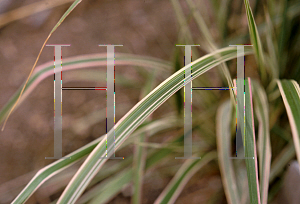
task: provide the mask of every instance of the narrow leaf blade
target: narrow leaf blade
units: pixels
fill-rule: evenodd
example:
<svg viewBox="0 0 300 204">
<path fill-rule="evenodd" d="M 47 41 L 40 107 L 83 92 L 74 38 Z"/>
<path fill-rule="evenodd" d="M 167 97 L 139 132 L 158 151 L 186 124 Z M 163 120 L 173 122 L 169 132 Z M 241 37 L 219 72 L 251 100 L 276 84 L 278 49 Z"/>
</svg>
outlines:
<svg viewBox="0 0 300 204">
<path fill-rule="evenodd" d="M 300 90 L 299 85 L 296 81 L 292 80 L 280 80 L 282 81 L 277 81 L 278 86 L 286 109 L 290 124 L 295 147 L 296 154 L 297 156 L 298 162 L 300 165 L 300 138 L 299 140 L 300 134 Z"/>
</svg>

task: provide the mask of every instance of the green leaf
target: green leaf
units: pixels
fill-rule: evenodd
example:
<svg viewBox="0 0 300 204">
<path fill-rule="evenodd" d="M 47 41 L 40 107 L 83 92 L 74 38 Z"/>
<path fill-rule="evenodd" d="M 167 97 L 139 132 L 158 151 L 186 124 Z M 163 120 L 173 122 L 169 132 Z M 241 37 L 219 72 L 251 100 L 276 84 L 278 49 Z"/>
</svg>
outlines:
<svg viewBox="0 0 300 204">
<path fill-rule="evenodd" d="M 287 43 L 289 39 L 289 31 L 291 28 L 291 21 L 292 20 L 288 19 L 287 7 L 288 9 L 288 0 L 284 0 L 283 2 L 284 6 L 282 16 L 281 28 L 280 31 L 278 43 L 278 52 L 279 56 L 282 56 L 277 60 L 279 60 L 279 64 L 281 68 L 280 70 L 281 74 L 280 72 L 281 76 L 284 73 L 285 69 L 287 53 L 285 52 L 284 48 Z"/>
<path fill-rule="evenodd" d="M 254 107 L 258 120 L 259 124 L 258 139 L 259 163 L 260 186 L 260 190 L 261 190 L 260 194 L 262 203 L 266 204 L 268 200 L 268 193 L 269 181 L 271 161 L 271 149 L 270 140 L 269 117 L 269 107 L 267 97 L 265 92 L 263 88 L 256 81 L 253 85 L 253 95 L 255 107 Z"/>
<path fill-rule="evenodd" d="M 12 203 L 17 204 L 21 203 L 25 203 L 26 201 L 36 190 L 38 188 L 47 180 L 53 176 L 66 168 L 70 165 L 74 163 L 85 156 L 93 150 L 100 141 L 102 141 L 105 135 L 102 136 L 92 142 L 82 147 L 68 155 L 66 156 L 71 158 L 69 159 L 61 159 L 39 170 L 37 173 L 26 186 L 14 200 Z"/>
<path fill-rule="evenodd" d="M 266 27 L 266 34 L 265 38 L 266 38 L 268 52 L 270 56 L 271 57 L 264 56 L 267 57 L 266 60 L 272 70 L 273 74 L 274 74 L 274 78 L 279 78 L 279 64 L 277 56 L 278 56 L 278 49 L 275 49 L 278 47 L 276 47 L 274 42 L 276 42 L 277 41 L 275 35 L 274 27 L 268 10 L 265 7 L 265 11 Z M 276 40 L 273 40 L 274 39 Z M 276 84 L 275 85 L 276 87 Z"/>
<path fill-rule="evenodd" d="M 177 20 L 179 24 L 179 41 L 180 43 L 184 42 L 186 44 L 194 44 L 193 41 L 192 35 L 188 25 L 187 20 L 186 20 L 182 9 L 178 0 L 170 0 L 174 10 Z M 193 53 L 195 57 L 196 57 L 200 56 L 196 53 Z"/>
<path fill-rule="evenodd" d="M 97 193 L 95 197 L 89 201 L 90 204 L 94 204 L 105 203 L 111 199 L 118 193 L 120 192 L 125 185 L 129 183 L 132 179 L 133 170 L 131 169 L 127 169 L 123 171 L 122 171 L 117 174 L 112 178 L 108 180 L 101 183 L 99 187 L 95 190 Z"/>
<path fill-rule="evenodd" d="M 179 169 L 174 177 L 163 191 L 159 196 L 154 203 L 156 204 L 163 203 L 174 203 L 177 198 L 180 194 L 184 187 L 194 174 L 196 173 L 204 166 L 212 160 L 216 158 L 217 155 L 216 152 L 212 152 L 208 153 L 200 159 L 188 159 Z"/>
<path fill-rule="evenodd" d="M 203 47 L 208 52 L 212 52 L 216 50 L 218 48 L 216 44 L 213 39 L 208 27 L 205 22 L 201 14 L 197 9 L 195 4 L 193 0 L 186 0 L 188 5 L 195 20 L 199 30 L 204 37 L 204 38 L 206 42 Z M 227 66 L 226 63 L 221 63 L 219 66 L 219 71 L 223 81 L 225 83 L 227 82 L 228 87 L 233 87 L 233 82 L 231 76 L 231 75 Z M 232 88 L 230 91 L 230 95 L 233 102 L 235 101 L 235 96 L 234 91 Z"/>
<path fill-rule="evenodd" d="M 277 83 L 284 103 L 287 113 L 292 132 L 292 134 L 298 162 L 300 165 L 300 144 L 299 140 L 300 134 L 300 90 L 299 85 L 296 81 L 292 80 L 283 80 L 279 81 L 278 79 Z"/>
<path fill-rule="evenodd" d="M 23 93 L 24 92 L 27 85 L 36 65 L 43 50 L 47 42 L 51 36 L 54 32 L 60 25 L 70 13 L 81 1 L 82 0 L 75 0 L 73 3 L 64 14 L 57 23 L 51 31 L 46 39 L 43 44 L 32 68 L 23 87 L 20 92 L 20 93 L 17 98 L 14 104 L 13 104 L 11 109 L 10 109 L 6 118 L 3 125 L 2 130 L 3 131 L 5 127 L 7 121 L 9 117 L 17 105 Z"/>
<path fill-rule="evenodd" d="M 168 74 L 171 70 L 171 64 L 165 61 L 155 58 L 136 55 L 130 54 L 116 53 L 115 62 L 116 66 L 130 65 L 135 66 L 139 66 L 147 68 L 158 69 L 162 76 Z M 62 63 L 63 71 L 67 71 L 79 69 L 84 69 L 92 67 L 96 67 L 107 66 L 106 61 L 107 57 L 105 53 L 97 54 L 82 55 L 64 59 Z M 37 67 L 30 78 L 22 96 L 18 104 L 19 105 L 37 86 L 40 83 L 46 78 L 53 75 L 53 71 L 54 67 L 53 61 L 41 65 Z M 0 114 L 0 122 L 2 122 L 7 115 L 9 111 L 13 106 L 16 102 L 22 90 L 23 85 L 9 100 L 5 106 L 1 109 Z M 75 76 L 78 79 L 83 79 L 83 77 L 79 75 Z M 89 77 L 90 80 L 94 80 L 94 78 Z M 117 81 L 118 83 L 123 81 Z"/>
<path fill-rule="evenodd" d="M 115 126 L 115 133 L 112 129 L 108 133 L 108 139 L 113 138 L 113 133 L 115 137 L 116 148 L 118 148 L 135 129 L 151 114 L 163 103 L 176 92 L 184 86 L 184 72 L 186 68 L 193 67 L 193 76 L 188 76 L 189 80 L 185 82 L 188 83 L 202 74 L 221 63 L 237 57 L 236 48 L 232 47 L 228 47 L 215 51 L 215 52 L 202 57 L 196 60 L 190 64 L 184 67 L 164 81 L 130 110 Z M 71 181 L 59 199 L 58 203 L 74 203 L 85 189 L 88 184 L 107 160 L 105 159 L 99 159 L 106 156 L 106 145 L 103 139 L 97 146 L 85 161 Z M 249 54 L 250 49 L 245 49 L 245 55 Z M 109 158 L 112 155 L 108 155 Z"/>
<path fill-rule="evenodd" d="M 251 204 L 260 203 L 260 194 L 258 178 L 257 156 L 256 150 L 255 131 L 253 112 L 252 100 L 252 96 L 251 83 L 250 78 L 245 79 L 245 120 L 246 124 L 245 129 L 244 143 L 245 147 L 245 157 L 253 157 L 253 159 L 247 159 L 245 160 L 246 164 L 248 181 L 249 191 L 250 200 Z"/>
<path fill-rule="evenodd" d="M 271 167 L 270 178 L 270 183 L 274 181 L 274 180 L 284 169 L 288 163 L 289 162 L 295 157 L 295 150 L 293 140 L 291 140 L 287 146 L 286 144 L 286 146 L 274 160 L 272 163 Z"/>
<path fill-rule="evenodd" d="M 109 178 L 102 183 L 102 182 L 99 184 L 95 186 L 81 197 L 77 202 L 80 204 L 81 203 L 85 203 L 91 200 L 94 200 L 91 202 L 100 203 L 107 203 L 122 190 L 123 187 L 128 184 L 133 180 L 134 180 L 134 173 L 133 168 L 128 168 L 121 172 L 119 174 Z M 169 156 L 172 152 L 170 149 L 164 148 L 159 151 L 151 151 L 151 149 L 148 155 L 148 157 L 145 162 L 146 162 L 145 170 L 147 171 L 153 167 L 158 163 Z M 171 142 L 178 142 L 178 141 L 183 139 L 183 135 L 178 136 L 180 137 L 176 136 L 173 138 Z"/>
<path fill-rule="evenodd" d="M 187 3 L 195 20 L 199 30 L 201 32 L 201 36 L 205 39 L 204 46 L 201 46 L 208 52 L 210 52 L 217 49 L 217 47 L 215 44 L 211 34 L 208 27 L 205 22 L 199 10 L 197 9 L 195 4 L 193 0 L 186 0 Z"/>
<path fill-rule="evenodd" d="M 145 160 L 147 154 L 146 147 L 141 146 L 137 144 L 135 147 L 134 157 L 133 164 L 133 169 L 134 173 L 133 177 L 134 183 L 134 192 L 132 198 L 132 202 L 133 204 L 137 204 L 141 203 L 142 195 L 143 178 L 145 165 L 146 161 Z M 148 94 L 152 89 L 153 87 L 153 83 L 155 79 L 156 74 L 154 69 L 148 79 L 146 84 L 142 91 L 141 95 L 139 96 L 142 98 Z M 147 141 L 148 134 L 146 131 L 145 133 L 136 138 L 137 143 L 142 143 L 146 141 Z M 147 119 L 150 120 L 150 118 Z"/>
<path fill-rule="evenodd" d="M 57 174 L 68 167 L 81 159 L 92 151 L 98 143 L 104 139 L 105 135 L 104 135 L 88 144 L 69 154 L 65 157 L 69 157 L 71 159 L 61 159 L 39 170 L 36 174 L 14 200 L 13 203 L 24 203 L 44 182 L 48 180 L 53 176 Z M 171 117 L 166 117 L 166 118 L 149 123 L 136 131 L 132 136 L 133 138 L 142 134 L 146 131 L 148 132 L 149 136 L 153 135 L 162 130 L 174 127 L 174 125 L 178 125 L 178 121 Z M 125 142 L 122 147 L 128 146 L 126 145 L 130 144 Z M 150 158 L 150 166 L 152 161 Z M 169 152 L 171 150 L 165 150 Z M 164 155 L 159 155 L 162 156 Z"/>
<path fill-rule="evenodd" d="M 218 159 L 220 170 L 223 185 L 226 197 L 228 203 L 233 204 L 240 204 L 240 196 L 238 193 L 237 184 L 233 168 L 232 160 L 229 158 L 231 154 L 231 148 L 230 143 L 231 139 L 230 122 L 229 118 L 232 116 L 232 106 L 229 100 L 225 101 L 219 108 L 217 112 L 216 123 L 217 145 L 218 155 Z"/>
<path fill-rule="evenodd" d="M 249 0 L 244 0 L 245 7 L 247 16 L 248 24 L 250 35 L 251 42 L 254 47 L 255 55 L 256 59 L 258 63 L 259 68 L 260 76 L 263 82 L 265 83 L 267 79 L 267 75 L 265 67 L 265 63 L 264 61 L 265 59 L 263 51 L 261 42 L 257 28 L 252 11 L 250 5 Z"/>
</svg>

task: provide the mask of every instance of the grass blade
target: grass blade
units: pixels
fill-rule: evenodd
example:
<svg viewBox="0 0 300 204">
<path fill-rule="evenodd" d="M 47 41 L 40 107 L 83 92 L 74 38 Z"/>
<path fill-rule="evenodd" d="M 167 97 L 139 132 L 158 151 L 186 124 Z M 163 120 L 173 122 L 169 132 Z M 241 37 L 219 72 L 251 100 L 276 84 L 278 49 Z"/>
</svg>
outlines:
<svg viewBox="0 0 300 204">
<path fill-rule="evenodd" d="M 266 39 L 268 52 L 270 56 L 270 66 L 272 70 L 273 68 L 274 77 L 275 79 L 279 78 L 279 64 L 277 56 L 278 56 L 278 49 L 276 49 L 275 44 L 274 42 L 278 41 L 275 39 L 275 41 L 273 40 L 275 37 L 275 33 L 274 28 L 269 12 L 266 8 L 264 8 L 266 23 L 266 28 L 267 26 L 266 33 Z"/>
<path fill-rule="evenodd" d="M 134 173 L 132 169 L 127 169 L 122 172 L 120 172 L 117 174 L 111 179 L 106 182 L 105 181 L 100 184 L 101 186 L 100 191 L 98 187 L 97 192 L 97 196 L 96 196 L 88 203 L 93 204 L 106 203 L 110 200 L 118 193 L 122 190 L 122 188 L 132 180 L 133 174 Z"/>
<path fill-rule="evenodd" d="M 253 93 L 255 105 L 255 111 L 258 119 L 259 125 L 258 137 L 259 151 L 259 163 L 260 185 L 260 194 L 262 203 L 265 204 L 267 203 L 268 197 L 269 178 L 270 174 L 271 156 L 270 134 L 269 123 L 269 109 L 267 97 L 265 92 L 263 88 L 257 83 L 253 83 Z"/>
<path fill-rule="evenodd" d="M 116 53 L 115 62 L 115 66 L 126 65 L 139 66 L 147 68 L 158 69 L 162 76 L 168 73 L 171 69 L 171 64 L 165 61 L 158 59 L 150 57 L 145 57 L 137 55 L 130 54 Z M 62 65 L 64 71 L 94 67 L 103 66 L 107 66 L 106 61 L 107 57 L 105 52 L 102 54 L 96 54 L 82 55 L 64 59 Z M 20 104 L 34 89 L 39 83 L 46 78 L 53 75 L 53 61 L 41 65 L 36 68 L 28 82 L 26 87 L 20 100 L 18 104 Z M 22 86 L 10 99 L 5 106 L 1 109 L 0 114 L 0 122 L 2 122 L 18 99 L 22 90 Z"/>
<path fill-rule="evenodd" d="M 234 166 L 236 177 L 237 185 L 238 187 L 237 192 L 239 195 L 241 204 L 248 204 L 250 203 L 249 194 L 248 180 L 244 178 L 248 177 L 247 176 L 247 170 L 245 162 L 242 160 L 236 160 L 234 164 Z"/>
<path fill-rule="evenodd" d="M 230 120 L 227 119 L 230 118 L 232 114 L 232 106 L 229 100 L 225 102 L 219 108 L 217 112 L 216 131 L 217 137 L 218 159 L 221 176 L 224 189 L 227 201 L 230 204 L 240 204 L 240 197 L 238 193 L 237 185 L 236 180 L 234 173 L 232 161 L 229 157 L 231 154 L 230 139 L 231 141 Z"/>
<path fill-rule="evenodd" d="M 215 44 L 208 27 L 205 22 L 202 16 L 198 10 L 197 11 L 196 6 L 193 0 L 186 0 L 189 7 L 195 20 L 199 30 L 204 37 L 205 41 L 206 39 L 207 44 L 205 44 L 204 49 L 206 49 L 207 52 L 212 52 L 216 50 L 217 50 L 217 45 Z M 233 82 L 228 68 L 226 64 L 227 63 L 221 63 L 219 67 L 219 72 L 224 74 L 220 74 L 225 84 L 227 81 L 228 87 L 233 87 Z M 233 90 L 230 90 L 230 95 L 233 103 L 235 100 L 235 95 Z"/>
<path fill-rule="evenodd" d="M 39 1 L 35 3 L 30 4 L 13 10 L 0 15 L 0 28 L 12 22 L 29 16 L 58 6 L 69 3 L 75 1 L 73 0 L 54 0 L 48 1 L 50 0 L 46 0 L 42 1 Z"/>
<path fill-rule="evenodd" d="M 280 72 L 281 75 L 283 75 L 285 70 L 286 61 L 287 53 L 284 49 L 289 39 L 289 32 L 291 28 L 291 21 L 292 20 L 288 19 L 287 7 L 288 9 L 288 0 L 285 0 L 282 2 L 284 5 L 282 16 L 281 28 L 280 30 L 278 44 L 278 56 L 282 56 L 278 59 L 279 61 L 279 66 L 281 67 Z"/>
<path fill-rule="evenodd" d="M 126 168 L 128 169 L 124 170 L 121 174 L 113 176 L 103 183 L 101 183 L 96 186 L 92 189 L 86 193 L 77 201 L 79 204 L 83 203 L 87 203 L 88 201 L 92 200 L 92 202 L 101 203 L 105 203 L 109 202 L 111 198 L 119 193 L 123 187 L 125 185 L 131 182 L 134 178 L 133 173 L 134 175 L 133 169 L 131 168 Z M 148 157 L 146 161 L 145 169 L 146 171 L 150 169 L 156 164 L 166 158 L 173 151 L 169 148 L 164 148 L 159 151 L 154 151 L 148 155 Z M 179 138 L 173 139 L 172 143 L 177 142 L 183 140 L 183 136 L 182 134 Z M 121 184 L 115 181 L 117 180 L 121 180 L 122 181 L 126 180 L 129 182 L 123 182 L 123 185 L 119 185 Z M 110 192 L 107 192 L 106 188 L 110 188 Z M 126 178 L 123 177 L 130 177 L 130 179 Z"/>
<path fill-rule="evenodd" d="M 249 37 L 249 34 L 244 34 L 240 35 L 235 35 L 231 36 L 226 39 L 225 40 L 224 45 L 233 44 L 244 44 L 245 40 L 246 42 Z M 300 14 L 300 3 L 298 2 L 291 2 L 288 7 L 288 9 L 287 14 L 290 19 L 293 19 L 299 16 Z M 276 16 L 272 16 L 271 20 L 272 20 L 274 27 L 274 28 L 279 29 L 278 27 L 280 26 L 283 19 L 281 15 L 274 15 Z M 266 22 L 263 22 L 257 26 L 258 33 L 262 36 L 266 34 L 268 28 Z"/>
<path fill-rule="evenodd" d="M 245 127 L 245 137 L 244 141 L 245 149 L 245 157 L 253 157 L 253 159 L 247 159 L 245 160 L 247 169 L 247 173 L 249 190 L 250 202 L 253 204 L 258 203 L 260 204 L 260 194 L 258 178 L 257 156 L 256 152 L 255 131 L 252 101 L 252 97 L 251 82 L 249 77 L 245 81 L 245 122 L 246 120 Z"/>
<path fill-rule="evenodd" d="M 84 157 L 90 153 L 100 141 L 102 141 L 105 136 L 105 134 L 97 139 L 86 145 L 73 152 L 66 156 L 71 158 L 69 159 L 61 159 L 41 169 L 37 173 L 26 186 L 19 194 L 12 203 L 25 203 L 28 198 L 45 182 L 55 175 Z M 156 134 L 159 131 L 173 127 L 179 123 L 173 118 L 168 118 L 160 120 L 152 122 L 137 130 L 132 136 L 136 135 L 137 136 L 144 133 L 145 131 L 149 132 L 149 136 Z M 127 145 L 124 143 L 124 147 Z"/>
<path fill-rule="evenodd" d="M 147 154 L 146 147 L 137 144 L 136 146 L 135 144 L 135 151 L 133 164 L 134 174 L 134 192 L 132 198 L 132 202 L 133 204 L 137 204 L 141 203 L 142 195 L 142 188 L 145 163 L 145 159 Z M 149 93 L 153 88 L 153 83 L 155 79 L 155 74 L 156 76 L 155 70 L 153 70 L 147 82 L 145 87 L 142 91 L 141 96 L 140 94 L 141 99 Z M 145 133 L 136 138 L 137 143 L 142 143 L 147 141 L 147 139 L 148 135 L 146 131 Z M 149 121 L 150 119 L 151 118 L 146 119 Z"/>
<path fill-rule="evenodd" d="M 163 203 L 174 203 L 177 198 L 180 194 L 184 187 L 193 175 L 199 171 L 200 169 L 212 160 L 217 156 L 216 152 L 210 152 L 198 160 L 194 160 L 190 159 L 185 162 L 179 169 L 174 177 L 168 185 L 159 196 L 154 203 L 156 204 Z"/>
<path fill-rule="evenodd" d="M 199 10 L 197 10 L 196 6 L 193 0 L 186 0 L 187 3 L 195 20 L 199 30 L 203 36 L 206 41 L 207 44 L 205 44 L 204 49 L 208 52 L 210 52 L 217 49 L 217 47 L 215 44 L 211 34 Z"/>
<path fill-rule="evenodd" d="M 61 159 L 39 170 L 37 173 L 26 186 L 20 193 L 13 201 L 12 203 L 14 204 L 25 203 L 26 201 L 36 190 L 38 188 L 47 180 L 58 173 L 66 168 L 70 165 L 74 163 L 88 154 L 95 148 L 98 143 L 104 139 L 105 135 L 104 135 L 90 143 L 82 147 L 68 155 L 67 156 L 71 158 L 69 159 Z"/>
<path fill-rule="evenodd" d="M 232 0 L 221 0 L 220 6 L 217 13 L 218 13 L 217 17 L 217 21 L 219 29 L 220 36 L 222 40 L 223 41 L 227 36 L 228 32 L 227 25 L 228 19 L 230 8 L 230 6 L 232 2 Z"/>
<path fill-rule="evenodd" d="M 7 121 L 12 112 L 18 103 L 22 95 L 29 80 L 37 63 L 40 56 L 42 52 L 42 51 L 46 44 L 48 40 L 54 32 L 60 25 L 71 12 L 81 1 L 82 0 L 75 0 L 73 3 L 64 14 L 60 19 L 58 22 L 51 31 L 50 33 L 44 42 L 35 62 L 25 83 L 17 99 L 12 107 L 8 113 L 8 114 L 4 122 L 3 126 L 1 130 L 3 131 L 5 127 Z"/>
<path fill-rule="evenodd" d="M 263 51 L 261 42 L 257 28 L 252 11 L 250 5 L 249 0 L 244 0 L 245 7 L 247 16 L 248 24 L 250 35 L 251 42 L 254 47 L 255 55 L 256 59 L 258 63 L 260 75 L 263 82 L 265 83 L 267 79 L 267 74 L 266 72 L 264 59 L 265 59 Z"/>
<path fill-rule="evenodd" d="M 118 148 L 135 129 L 151 114 L 163 103 L 176 92 L 184 86 L 184 72 L 186 68 L 193 67 L 193 76 L 188 76 L 186 83 L 188 83 L 207 71 L 223 62 L 233 59 L 237 57 L 236 48 L 232 47 L 229 47 L 218 50 L 213 53 L 204 56 L 196 60 L 190 64 L 184 67 L 164 81 L 138 103 L 116 124 L 114 133 L 113 129 L 108 132 L 108 138 L 114 138 L 112 134 L 115 135 L 116 148 Z M 106 156 L 106 145 L 104 140 L 102 140 L 85 161 L 71 181 L 59 199 L 58 203 L 74 203 L 82 193 L 88 184 L 100 169 L 106 161 L 106 159 L 99 159 Z M 245 55 L 249 54 L 251 49 L 245 49 Z M 109 158 L 112 155 L 108 155 Z"/>
<path fill-rule="evenodd" d="M 178 21 L 180 27 L 179 38 L 179 42 L 184 41 L 185 44 L 194 44 L 193 41 L 192 35 L 187 22 L 184 15 L 183 11 L 178 0 L 170 0 L 176 15 L 176 17 Z M 197 53 L 193 53 L 194 56 L 197 57 L 198 57 L 198 55 Z M 194 55 L 195 54 L 197 55 Z"/>
<path fill-rule="evenodd" d="M 294 145 L 292 139 L 289 143 L 281 152 L 275 159 L 272 163 L 270 175 L 270 183 L 274 181 L 274 180 L 284 169 L 288 163 L 289 162 L 295 157 L 295 150 Z"/>
<path fill-rule="evenodd" d="M 292 80 L 280 80 L 282 81 L 277 81 L 278 86 L 286 109 L 290 124 L 293 138 L 295 147 L 296 154 L 298 161 L 299 165 L 300 163 L 300 144 L 299 140 L 300 134 L 300 90 L 299 85 L 296 81 Z"/>
</svg>

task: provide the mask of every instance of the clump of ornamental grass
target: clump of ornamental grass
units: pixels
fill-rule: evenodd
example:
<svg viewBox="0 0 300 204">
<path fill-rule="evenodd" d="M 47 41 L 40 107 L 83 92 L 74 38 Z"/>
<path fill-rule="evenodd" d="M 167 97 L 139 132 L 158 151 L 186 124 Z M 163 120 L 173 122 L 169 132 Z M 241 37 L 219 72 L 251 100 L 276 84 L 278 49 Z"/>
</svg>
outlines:
<svg viewBox="0 0 300 204">
<path fill-rule="evenodd" d="M 168 166 L 172 179 L 157 197 L 155 203 L 174 203 L 192 177 L 200 171 L 208 176 L 212 175 L 204 168 L 208 166 L 219 173 L 222 179 L 223 193 L 216 192 L 209 198 L 210 202 L 220 203 L 224 194 L 228 203 L 238 204 L 243 203 L 267 203 L 273 199 L 280 189 L 285 166 L 295 157 L 300 163 L 300 89 L 298 83 L 300 79 L 299 38 L 299 25 L 300 4 L 296 1 L 269 1 L 265 4 L 257 0 L 252 10 L 248 0 L 244 0 L 239 17 L 246 16 L 248 25 L 247 33 L 236 32 L 227 23 L 232 17 L 230 8 L 236 1 L 220 0 L 211 1 L 219 34 L 217 38 L 212 36 L 210 28 L 193 0 L 184 0 L 190 12 L 187 18 L 178 0 L 171 0 L 179 25 L 178 44 L 195 44 L 188 20 L 193 20 L 199 31 L 201 49 L 208 53 L 200 57 L 199 48 L 193 48 L 193 62 L 188 66 L 192 66 L 192 74 L 193 86 L 203 86 L 213 83 L 211 77 L 199 77 L 217 66 L 221 86 L 226 87 L 235 87 L 236 65 L 237 47 L 227 45 L 249 44 L 253 47 L 245 47 L 246 60 L 253 56 L 257 77 L 245 78 L 245 135 L 243 142 L 246 157 L 255 158 L 242 160 L 231 159 L 235 154 L 236 94 L 233 88 L 226 96 L 209 90 L 193 92 L 193 109 L 201 111 L 200 115 L 193 112 L 193 132 L 202 138 L 193 142 L 193 155 L 202 158 L 197 160 L 189 159 L 175 162 L 174 154 L 183 154 L 184 138 L 183 131 L 179 131 L 168 140 L 161 143 L 148 142 L 150 138 L 175 129 L 183 130 L 183 95 L 181 91 L 184 86 L 185 68 L 180 58 L 181 54 L 177 51 L 173 62 L 141 56 L 123 53 L 117 54 L 115 61 L 139 67 L 152 68 L 143 73 L 146 78 L 146 86 L 141 90 L 140 100 L 115 126 L 115 139 L 116 149 L 126 148 L 130 143 L 135 145 L 134 155 L 106 166 L 106 159 L 98 159 L 105 156 L 106 152 L 104 135 L 66 156 L 71 158 L 58 160 L 40 170 L 14 199 L 13 203 L 23 203 L 47 180 L 51 181 L 51 177 L 56 174 L 66 176 L 64 169 L 72 165 L 77 168 L 72 170 L 71 181 L 64 185 L 64 189 L 55 202 L 60 203 L 107 203 L 118 195 L 127 186 L 131 186 L 131 203 L 141 203 L 143 199 L 143 180 L 146 173 L 162 164 Z M 35 64 L 27 81 L 0 111 L 0 121 L 4 121 L 18 103 L 20 98 L 24 98 L 37 86 L 38 82 L 53 74 L 53 66 L 46 64 L 35 68 Z M 87 55 L 63 60 L 64 70 L 83 69 L 92 66 L 106 66 L 106 53 L 102 55 Z M 149 116 L 164 103 L 170 99 L 174 100 L 172 112 L 159 119 L 153 119 Z M 72 10 L 81 2 L 76 0 L 52 30 L 44 44 Z M 170 70 L 175 72 L 154 88 L 157 79 L 168 74 Z M 75 163 L 83 159 L 83 164 L 78 168 Z M 256 24 L 255 17 L 262 19 L 260 23 Z M 61 180 L 57 179 L 53 183 L 58 185 Z M 246 77 L 248 72 L 246 62 Z M 61 192 L 58 187 L 55 192 Z"/>
</svg>

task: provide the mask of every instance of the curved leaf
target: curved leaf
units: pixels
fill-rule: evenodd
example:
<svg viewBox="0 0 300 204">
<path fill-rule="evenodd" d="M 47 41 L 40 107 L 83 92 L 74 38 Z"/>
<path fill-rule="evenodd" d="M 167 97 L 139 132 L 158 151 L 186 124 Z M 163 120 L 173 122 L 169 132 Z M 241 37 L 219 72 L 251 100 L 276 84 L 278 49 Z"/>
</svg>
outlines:
<svg viewBox="0 0 300 204">
<path fill-rule="evenodd" d="M 217 156 L 216 152 L 210 152 L 204 156 L 200 159 L 194 159 L 196 160 L 191 159 L 187 160 L 179 169 L 174 177 L 156 200 L 154 203 L 157 204 L 164 203 L 174 203 L 175 201 L 182 191 L 184 187 L 194 174 L 196 173 L 204 166 L 212 160 Z"/>
<path fill-rule="evenodd" d="M 107 135 L 108 140 L 113 139 L 115 134 L 115 140 L 116 148 L 118 148 L 133 131 L 152 113 L 163 103 L 177 91 L 184 86 L 184 71 L 188 68 L 193 67 L 193 74 L 185 83 L 188 83 L 207 71 L 223 62 L 236 58 L 237 56 L 236 48 L 233 47 L 229 47 L 218 50 L 213 53 L 204 56 L 196 60 L 190 64 L 184 67 L 175 73 L 163 82 L 132 108 L 115 126 L 115 133 L 112 128 Z M 89 183 L 106 161 L 106 159 L 100 159 L 106 156 L 106 145 L 104 140 L 97 145 L 97 146 L 82 165 L 65 190 L 58 201 L 58 203 L 73 203 L 78 199 Z M 245 55 L 249 54 L 251 49 L 245 49 Z M 107 152 L 111 152 L 108 149 Z M 112 155 L 108 155 L 109 158 Z"/>
<path fill-rule="evenodd" d="M 292 132 L 295 148 L 296 153 L 298 161 L 299 165 L 300 163 L 300 138 L 299 140 L 300 134 L 300 90 L 299 85 L 296 81 L 292 80 L 283 80 L 279 81 L 278 79 L 277 83 L 286 109 L 290 124 Z"/>
</svg>

